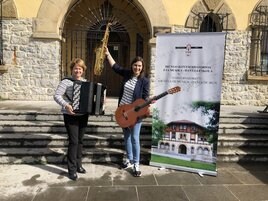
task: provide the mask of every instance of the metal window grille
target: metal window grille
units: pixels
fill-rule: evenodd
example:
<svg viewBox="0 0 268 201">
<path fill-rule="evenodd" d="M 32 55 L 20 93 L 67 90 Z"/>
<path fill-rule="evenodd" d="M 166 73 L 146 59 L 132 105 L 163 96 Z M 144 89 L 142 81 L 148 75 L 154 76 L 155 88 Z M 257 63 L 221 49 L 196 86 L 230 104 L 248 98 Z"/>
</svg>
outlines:
<svg viewBox="0 0 268 201">
<path fill-rule="evenodd" d="M 192 32 L 198 32 L 196 31 L 205 32 L 218 32 L 227 31 L 230 29 L 228 25 L 228 18 L 230 14 L 228 13 L 223 14 L 219 13 L 205 12 L 198 12 L 193 18 L 191 29 Z"/>
<path fill-rule="evenodd" d="M 268 7 L 266 6 L 259 6 L 251 15 L 250 20 L 252 31 L 251 39 L 250 60 L 250 75 L 257 76 L 267 76 L 268 74 Z"/>
<path fill-rule="evenodd" d="M 3 57 L 3 29 L 2 25 L 3 13 L 3 0 L 0 0 L 0 65 L 3 65 L 4 64 Z"/>
</svg>

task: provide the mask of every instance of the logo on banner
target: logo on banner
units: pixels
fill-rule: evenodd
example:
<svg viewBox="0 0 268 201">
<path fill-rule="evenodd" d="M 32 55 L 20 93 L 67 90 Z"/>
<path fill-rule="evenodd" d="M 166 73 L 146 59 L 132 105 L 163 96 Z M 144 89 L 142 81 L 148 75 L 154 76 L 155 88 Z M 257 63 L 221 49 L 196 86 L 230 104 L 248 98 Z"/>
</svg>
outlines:
<svg viewBox="0 0 268 201">
<path fill-rule="evenodd" d="M 192 46 L 191 44 L 187 44 L 186 46 L 175 47 L 175 49 L 186 49 L 185 53 L 186 53 L 187 56 L 190 56 L 192 52 L 192 49 L 201 49 L 204 47 L 200 46 Z"/>
<path fill-rule="evenodd" d="M 191 46 L 192 45 L 188 44 L 186 46 L 186 55 L 189 56 L 190 56 L 191 52 Z"/>
</svg>

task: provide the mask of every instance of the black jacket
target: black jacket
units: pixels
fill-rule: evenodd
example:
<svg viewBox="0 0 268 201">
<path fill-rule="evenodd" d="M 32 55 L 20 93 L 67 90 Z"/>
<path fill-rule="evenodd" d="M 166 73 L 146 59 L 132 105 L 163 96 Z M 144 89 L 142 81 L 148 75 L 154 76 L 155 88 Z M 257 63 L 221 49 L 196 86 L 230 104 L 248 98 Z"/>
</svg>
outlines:
<svg viewBox="0 0 268 201">
<path fill-rule="evenodd" d="M 143 98 L 141 99 L 147 100 L 149 96 L 149 79 L 145 77 L 139 77 L 138 80 L 134 89 L 133 98 L 133 102 L 138 99 Z M 132 78 L 132 73 L 130 69 L 126 69 L 120 66 L 116 63 L 112 66 L 112 68 L 115 72 L 123 77 L 123 82 L 121 86 L 119 97 L 119 100 L 118 105 L 123 95 L 124 84 L 130 79 Z"/>
</svg>

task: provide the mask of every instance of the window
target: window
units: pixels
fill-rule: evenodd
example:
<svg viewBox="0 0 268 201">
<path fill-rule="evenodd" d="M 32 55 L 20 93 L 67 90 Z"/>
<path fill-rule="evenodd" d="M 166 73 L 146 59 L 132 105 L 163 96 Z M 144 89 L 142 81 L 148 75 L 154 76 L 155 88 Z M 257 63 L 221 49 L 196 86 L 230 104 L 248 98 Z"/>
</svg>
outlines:
<svg viewBox="0 0 268 201">
<path fill-rule="evenodd" d="M 195 151 L 194 147 L 191 147 L 191 154 L 194 154 L 194 149 Z"/>
<path fill-rule="evenodd" d="M 251 47 L 251 54 L 250 71 L 250 75 L 261 76 L 267 76 L 268 74 L 268 43 L 267 45 L 268 39 L 268 31 L 266 30 L 262 30 L 262 28 L 260 27 L 256 27 L 252 29 L 252 33 L 251 42 L 252 42 Z"/>
<path fill-rule="evenodd" d="M 202 21 L 200 27 L 200 32 L 221 32 L 223 29 L 221 22 L 220 24 L 220 19 L 219 15 L 212 13 L 208 13 L 204 18 L 205 13 L 204 15 L 203 13 L 203 17 L 204 17 Z"/>
<path fill-rule="evenodd" d="M 251 37 L 250 58 L 250 63 L 248 75 L 249 79 L 261 77 L 268 77 L 268 6 L 259 6 L 251 15 L 250 22 L 251 20 Z"/>
<path fill-rule="evenodd" d="M 3 65 L 4 64 L 3 57 L 3 38 L 2 31 L 3 33 L 2 20 L 3 16 L 2 15 L 2 9 L 3 11 L 2 7 L 3 1 L 1 1 L 0 4 L 0 65 Z"/>
<path fill-rule="evenodd" d="M 195 134 L 191 134 L 190 136 L 190 140 L 192 141 L 196 141 L 195 140 L 196 135 Z"/>
<path fill-rule="evenodd" d="M 172 138 L 171 136 L 172 140 L 174 140 L 176 139 L 176 132 L 172 132 Z"/>
<path fill-rule="evenodd" d="M 176 145 L 172 144 L 172 151 L 175 151 L 175 146 Z"/>
</svg>

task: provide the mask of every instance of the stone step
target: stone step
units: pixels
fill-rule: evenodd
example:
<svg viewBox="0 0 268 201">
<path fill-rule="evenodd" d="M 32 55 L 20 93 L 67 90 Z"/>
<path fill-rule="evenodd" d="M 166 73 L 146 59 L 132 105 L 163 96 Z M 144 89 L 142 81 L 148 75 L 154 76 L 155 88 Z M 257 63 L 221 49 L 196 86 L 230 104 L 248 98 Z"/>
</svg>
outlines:
<svg viewBox="0 0 268 201">
<path fill-rule="evenodd" d="M 31 133 L 18 133 L 14 134 L 8 133 L 0 133 L 0 147 L 5 148 L 9 147 L 11 148 L 22 147 L 26 148 L 33 147 L 66 147 L 68 144 L 68 138 L 66 134 L 60 133 L 56 134 L 46 133 L 36 134 L 38 133 L 29 134 Z M 84 147 L 101 147 L 120 148 L 124 148 L 124 141 L 123 134 L 111 134 L 103 133 L 105 134 L 98 133 L 94 134 L 85 134 L 84 139 Z M 151 134 L 143 134 L 140 136 L 141 142 L 141 146 L 149 148 L 151 145 Z"/>
<path fill-rule="evenodd" d="M 64 127 L 64 124 L 62 120 L 51 120 L 47 121 L 41 120 L 20 120 L 16 121 L 12 120 L 4 120 L 0 121 L 0 129 L 1 127 L 10 126 L 15 126 L 13 127 L 20 126 L 60 126 Z M 219 133 L 229 133 L 230 129 L 235 129 L 240 131 L 247 130 L 268 130 L 268 125 L 266 121 L 266 124 L 220 124 L 219 127 Z M 114 127 L 118 127 L 118 125 L 115 121 L 114 122 L 112 117 L 108 117 L 110 118 L 106 119 L 99 120 L 101 119 L 95 120 L 98 118 L 94 116 L 95 118 L 89 120 L 88 127 L 93 126 L 97 127 L 98 126 L 105 127 L 109 126 Z M 150 119 L 146 119 L 143 123 L 143 125 L 149 126 L 151 125 L 151 121 Z"/>
<path fill-rule="evenodd" d="M 228 134 L 232 135 L 239 134 L 253 134 L 251 135 L 260 134 L 268 135 L 268 125 L 266 124 L 220 124 L 219 127 L 218 133 L 219 135 L 224 134 Z"/>
<path fill-rule="evenodd" d="M 245 115 L 244 113 L 243 115 L 227 114 L 224 113 L 220 115 L 219 123 L 222 124 L 267 124 L 268 118 L 268 113 L 249 113 Z"/>
<path fill-rule="evenodd" d="M 266 162 L 268 161 L 268 147 L 257 148 L 247 147 L 218 147 L 217 154 L 217 159 L 218 161 L 227 162 L 239 162 L 237 161 L 244 162 L 248 161 L 263 162 L 261 161 Z"/>
<path fill-rule="evenodd" d="M 220 135 L 218 139 L 218 147 L 268 147 L 268 134 L 267 136 L 261 135 L 247 135 L 243 134 L 239 135 L 232 135 L 229 134 L 225 135 Z"/>
<path fill-rule="evenodd" d="M 40 112 L 27 112 L 17 111 L 19 112 L 13 111 L 1 111 L 0 114 L 0 121 L 10 120 L 14 121 L 25 120 L 31 120 L 48 121 L 63 120 L 63 115 L 59 112 L 50 113 Z M 220 117 L 220 124 L 263 124 L 267 123 L 268 119 L 268 115 L 261 115 L 251 114 L 249 118 L 249 116 L 240 116 L 226 115 L 222 114 Z M 114 113 L 109 113 L 111 114 L 99 115 L 91 115 L 89 116 L 89 120 L 94 121 L 114 121 Z M 147 121 L 151 121 L 151 117 L 149 117 L 144 120 Z"/>
<path fill-rule="evenodd" d="M 5 148 L 0 148 L 0 164 L 19 164 L 24 163 L 29 164 L 44 163 L 48 163 L 61 164 L 66 163 L 67 159 L 66 156 L 67 148 L 11 148 L 13 149 Z M 122 149 L 108 148 L 83 148 L 83 158 L 82 163 L 108 163 L 112 162 L 117 163 L 122 162 L 124 156 L 124 152 Z M 150 149 L 142 148 L 141 151 L 141 162 L 148 165 L 150 158 Z"/>
<path fill-rule="evenodd" d="M 51 113 L 31 112 L 24 112 L 26 113 L 18 112 L 13 112 L 5 111 L 1 113 L 0 114 L 0 121 L 63 121 L 63 115 L 60 113 Z M 90 115 L 89 118 L 89 122 L 115 122 L 114 114 L 107 114 L 103 115 Z M 144 119 L 145 122 L 151 122 L 152 117 L 146 117 L 148 118 Z"/>
<path fill-rule="evenodd" d="M 0 111 L 0 163 L 66 163 L 67 138 L 62 116 L 61 112 L 29 112 L 19 111 Z M 217 157 L 218 161 L 226 161 L 230 162 L 245 161 L 268 161 L 268 114 L 248 113 L 240 114 L 236 112 L 229 113 L 221 112 L 219 128 L 219 135 Z M 124 148 L 122 130 L 115 122 L 113 110 L 106 114 L 98 116 L 90 116 L 84 142 L 84 155 L 83 162 L 120 162 L 124 154 Z M 150 157 L 151 137 L 152 128 L 151 127 L 152 117 L 146 119 L 142 127 L 141 140 L 142 151 L 141 156 L 143 162 L 148 162 Z"/>
<path fill-rule="evenodd" d="M 9 121 L 1 121 L 0 124 L 0 133 L 5 133 L 9 132 L 11 133 L 24 132 L 33 133 L 31 132 L 42 133 L 66 133 L 66 130 L 62 121 Z M 99 121 L 97 122 L 89 122 L 87 127 L 86 132 L 91 133 L 97 132 L 104 133 L 122 133 L 122 129 L 114 122 L 107 122 Z M 142 132 L 151 132 L 151 125 L 150 123 L 144 122 L 142 128 Z"/>
</svg>

